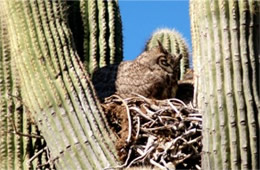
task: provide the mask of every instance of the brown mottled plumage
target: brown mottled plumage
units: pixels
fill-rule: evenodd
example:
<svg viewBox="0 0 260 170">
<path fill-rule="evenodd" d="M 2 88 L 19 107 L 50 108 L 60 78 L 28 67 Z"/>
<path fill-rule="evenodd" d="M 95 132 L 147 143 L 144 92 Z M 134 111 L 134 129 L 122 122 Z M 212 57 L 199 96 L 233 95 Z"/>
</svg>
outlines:
<svg viewBox="0 0 260 170">
<path fill-rule="evenodd" d="M 98 96 L 102 99 L 111 95 L 115 93 L 119 95 L 124 98 L 131 97 L 135 93 L 142 95 L 149 98 L 164 99 L 168 98 L 175 97 L 176 93 L 178 87 L 177 84 L 179 73 L 179 63 L 182 55 L 176 56 L 172 56 L 168 51 L 164 49 L 160 42 L 158 42 L 159 46 L 155 47 L 148 51 L 145 51 L 133 61 L 122 62 L 118 65 L 111 65 L 100 69 L 94 73 L 93 78 L 93 83 L 96 89 Z"/>
</svg>

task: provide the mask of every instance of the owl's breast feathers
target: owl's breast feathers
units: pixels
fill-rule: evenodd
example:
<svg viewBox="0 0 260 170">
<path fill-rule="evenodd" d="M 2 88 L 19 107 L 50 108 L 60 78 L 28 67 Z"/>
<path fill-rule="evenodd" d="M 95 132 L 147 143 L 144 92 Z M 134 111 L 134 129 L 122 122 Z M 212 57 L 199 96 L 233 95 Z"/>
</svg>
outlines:
<svg viewBox="0 0 260 170">
<path fill-rule="evenodd" d="M 166 72 L 162 71 L 159 67 L 155 67 L 151 68 L 141 64 L 137 62 L 127 63 L 122 62 L 118 68 L 118 72 L 115 85 L 117 94 L 118 94 L 124 98 L 127 97 L 133 96 L 133 92 L 144 96 L 150 98 L 163 99 L 175 96 L 176 92 L 177 91 L 172 88 L 177 89 L 177 78 L 175 81 L 175 76 Z"/>
</svg>

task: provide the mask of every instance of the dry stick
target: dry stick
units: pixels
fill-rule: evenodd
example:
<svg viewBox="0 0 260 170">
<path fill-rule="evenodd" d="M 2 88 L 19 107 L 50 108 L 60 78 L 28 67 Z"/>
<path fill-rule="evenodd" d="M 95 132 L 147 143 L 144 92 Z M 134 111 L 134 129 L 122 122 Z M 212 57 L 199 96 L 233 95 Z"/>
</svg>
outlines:
<svg viewBox="0 0 260 170">
<path fill-rule="evenodd" d="M 34 156 L 30 158 L 27 162 L 28 165 L 38 156 L 43 152 L 46 150 L 47 150 L 47 146 L 45 147 L 37 152 L 38 153 L 34 154 Z"/>
<path fill-rule="evenodd" d="M 173 127 L 174 125 L 170 126 L 163 126 L 151 128 L 141 128 L 142 131 L 146 132 L 158 130 L 169 129 Z"/>
<path fill-rule="evenodd" d="M 11 133 L 16 134 L 20 136 L 22 136 L 32 138 L 38 138 L 42 139 L 44 138 L 40 135 L 32 134 L 24 134 L 20 132 L 18 132 L 18 131 L 15 124 L 14 120 L 9 116 L 11 115 L 8 116 L 6 115 L 7 118 L 10 119 L 10 120 L 12 124 L 13 129 L 14 127 L 14 131 L 8 132 L 7 130 L 7 133 Z"/>
<path fill-rule="evenodd" d="M 155 141 L 157 138 L 156 137 L 151 135 L 151 136 L 148 137 L 148 140 L 146 145 L 145 148 L 144 152 L 148 152 L 147 151 L 151 149 L 149 148 L 152 148 L 157 149 L 155 148 L 159 145 L 156 144 L 155 146 Z M 142 159 L 144 162 L 144 158 L 145 160 L 148 155 L 152 150 L 150 151 L 146 154 L 145 155 Z"/>
<path fill-rule="evenodd" d="M 158 119 L 161 124 L 165 124 L 162 119 L 161 116 L 158 116 Z"/>
<path fill-rule="evenodd" d="M 141 95 L 136 93 L 131 93 L 143 99 L 146 103 L 150 104 L 150 107 L 155 110 L 159 110 L 159 107 L 157 105 L 151 104 L 151 99 L 149 99 Z"/>
<path fill-rule="evenodd" d="M 147 113 L 149 113 L 153 116 L 157 116 L 157 113 L 159 115 L 168 109 L 169 108 L 163 108 L 159 109 L 161 108 L 155 109 L 153 109 L 157 111 L 154 112 L 152 111 L 144 105 L 143 107 L 146 109 Z"/>
<path fill-rule="evenodd" d="M 138 115 L 137 120 L 137 128 L 136 137 L 135 137 L 137 141 L 140 131 L 140 117 Z"/>
<path fill-rule="evenodd" d="M 202 122 L 202 118 L 192 117 L 187 117 L 186 120 L 191 121 L 197 121 Z"/>
<path fill-rule="evenodd" d="M 187 145 L 188 144 L 191 145 L 192 144 L 196 142 L 197 142 L 202 139 L 202 136 L 200 136 L 192 140 L 188 141 Z"/>
<path fill-rule="evenodd" d="M 170 106 L 178 115 L 179 116 L 183 119 L 181 115 L 179 110 L 169 101 L 171 100 L 167 100 L 167 101 Z"/>
<path fill-rule="evenodd" d="M 148 138 L 148 141 L 146 146 L 145 149 L 140 156 L 131 161 L 129 165 L 126 167 L 128 168 L 135 162 L 143 158 L 145 158 L 145 156 L 149 154 L 151 151 L 155 149 L 155 148 L 156 147 L 152 146 L 154 142 L 154 139 L 157 137 L 152 136 Z"/>
<path fill-rule="evenodd" d="M 151 125 L 150 126 L 154 124 L 155 121 L 149 121 L 145 123 L 141 126 L 144 127 L 145 127 L 149 125 L 150 123 Z"/>
<path fill-rule="evenodd" d="M 43 136 L 34 134 L 24 134 L 20 132 L 19 133 L 17 129 L 14 121 L 11 117 L 11 115 L 7 116 L 7 118 L 11 120 L 12 124 L 13 127 L 15 131 L 13 132 L 9 132 L 7 133 L 11 133 L 26 137 L 37 138 L 43 138 Z M 30 116 L 31 114 L 31 113 L 28 106 L 23 102 L 21 97 L 15 96 L 11 94 L 9 94 L 9 96 L 15 98 L 22 103 L 22 104 L 26 109 L 27 107 L 27 109 L 29 113 Z"/>
<path fill-rule="evenodd" d="M 128 168 L 135 162 L 143 158 L 148 154 L 155 149 L 155 147 L 151 147 L 145 152 L 144 153 L 144 154 L 136 158 L 130 162 L 130 164 L 125 168 Z"/>
<path fill-rule="evenodd" d="M 37 168 L 39 168 L 49 165 L 51 166 L 56 159 L 58 159 L 58 157 L 56 157 L 56 158 L 51 160 L 51 158 L 50 160 L 48 156 L 48 158 L 49 160 L 47 162 L 43 164 L 38 165 Z M 46 152 L 48 152 L 48 149 L 46 149 Z M 52 168 L 51 167 L 51 169 L 52 169 Z"/>
<path fill-rule="evenodd" d="M 112 167 L 104 168 L 104 170 L 115 169 L 121 169 L 125 167 L 126 167 L 127 164 L 130 158 L 130 156 L 132 152 L 132 146 L 129 150 L 127 158 L 124 164 L 123 165 L 115 166 L 117 167 Z"/>
<path fill-rule="evenodd" d="M 202 117 L 202 114 L 197 113 L 199 114 L 190 113 L 192 114 L 189 114 L 189 117 Z"/>
<path fill-rule="evenodd" d="M 197 129 L 193 128 L 194 129 L 191 129 L 187 131 L 183 134 L 182 135 L 183 137 L 187 136 L 188 137 L 196 133 Z"/>
<path fill-rule="evenodd" d="M 127 113 L 128 121 L 129 130 L 128 128 L 128 138 L 126 140 L 127 143 L 129 143 L 131 139 L 132 130 L 131 117 L 128 105 L 127 104 L 124 99 L 123 99 L 119 96 L 117 95 L 113 95 L 116 97 L 121 100 L 126 109 Z"/>
<path fill-rule="evenodd" d="M 33 121 L 32 114 L 29 108 L 23 101 L 21 97 L 15 96 L 11 94 L 9 94 L 9 96 L 15 98 L 19 101 L 21 102 L 22 106 L 24 106 L 26 108 L 29 115 L 29 117 L 31 120 L 32 121 Z"/>
<path fill-rule="evenodd" d="M 199 170 L 201 170 L 201 167 L 199 165 L 195 165 L 195 167 Z"/>
<path fill-rule="evenodd" d="M 166 162 L 163 157 L 162 155 L 161 160 L 161 161 L 165 167 L 167 167 L 168 170 L 170 168 L 168 167 Z M 176 169 L 176 166 L 174 165 L 173 166 L 175 167 L 170 169 Z"/>
<path fill-rule="evenodd" d="M 184 102 L 176 98 L 171 98 L 173 99 L 169 99 L 169 101 L 173 101 L 181 103 L 184 107 L 188 107 Z"/>
<path fill-rule="evenodd" d="M 182 159 L 176 161 L 176 165 L 181 163 L 184 162 L 184 161 L 192 156 L 192 154 L 188 154 L 187 156 Z"/>
<path fill-rule="evenodd" d="M 43 164 L 38 165 L 37 168 L 40 168 L 51 164 L 51 161 L 49 161 Z"/>
<path fill-rule="evenodd" d="M 148 149 L 149 151 L 149 148 L 153 145 L 156 138 L 157 137 L 155 137 L 151 135 L 148 139 L 145 149 L 145 153 Z"/>
<path fill-rule="evenodd" d="M 150 159 L 150 163 L 157 167 L 161 168 L 159 169 L 167 170 L 167 168 L 158 163 L 152 159 Z"/>
<path fill-rule="evenodd" d="M 169 142 L 169 143 L 168 147 L 167 145 L 164 151 L 164 155 L 168 153 L 166 152 L 174 145 L 175 145 L 176 142 L 180 140 L 186 141 L 185 138 L 184 140 L 182 136 L 178 136 L 177 138 Z"/>
<path fill-rule="evenodd" d="M 139 108 L 135 107 L 131 107 L 130 110 L 134 110 L 135 111 L 143 117 L 151 121 L 155 121 L 154 120 L 142 112 Z"/>
<path fill-rule="evenodd" d="M 137 96 L 143 99 L 145 102 L 150 103 L 150 99 L 147 98 L 141 95 L 136 93 L 132 93 L 132 94 Z"/>
<path fill-rule="evenodd" d="M 170 116 L 159 116 L 160 118 L 170 120 L 178 121 L 179 120 L 175 118 Z"/>
<path fill-rule="evenodd" d="M 147 105 L 143 105 L 143 107 L 144 107 L 148 114 L 153 115 L 157 113 L 153 111 L 152 111 L 145 106 Z"/>
</svg>

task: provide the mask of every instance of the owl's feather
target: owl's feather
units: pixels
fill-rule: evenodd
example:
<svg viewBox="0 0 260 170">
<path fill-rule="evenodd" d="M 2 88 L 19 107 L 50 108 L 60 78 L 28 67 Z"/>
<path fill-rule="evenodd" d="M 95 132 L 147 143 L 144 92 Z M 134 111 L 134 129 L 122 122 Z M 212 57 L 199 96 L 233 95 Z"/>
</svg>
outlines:
<svg viewBox="0 0 260 170">
<path fill-rule="evenodd" d="M 179 67 L 179 61 L 181 57 L 171 56 L 159 43 L 159 46 L 148 51 L 144 52 L 133 61 L 128 61 L 122 62 L 118 65 L 113 65 L 107 66 L 96 71 L 93 76 L 93 83 L 96 89 L 98 96 L 102 99 L 116 93 L 124 98 L 133 96 L 135 92 L 136 93 L 144 96 L 150 98 L 163 99 L 173 97 L 175 96 L 177 89 L 177 83 L 179 72 L 178 65 Z"/>
</svg>

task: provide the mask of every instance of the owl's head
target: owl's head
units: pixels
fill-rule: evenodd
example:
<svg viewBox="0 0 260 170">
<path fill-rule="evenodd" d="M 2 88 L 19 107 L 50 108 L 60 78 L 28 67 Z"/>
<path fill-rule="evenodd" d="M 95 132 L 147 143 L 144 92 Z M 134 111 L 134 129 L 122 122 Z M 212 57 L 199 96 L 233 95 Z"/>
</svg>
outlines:
<svg viewBox="0 0 260 170">
<path fill-rule="evenodd" d="M 154 68 L 154 69 L 158 68 L 158 66 L 165 71 L 169 73 L 172 73 L 177 71 L 178 70 L 180 61 L 182 57 L 182 55 L 180 54 L 174 56 L 169 53 L 163 46 L 159 40 L 158 42 L 158 46 L 155 47 L 149 50 L 143 52 L 136 60 L 140 63 L 147 66 L 152 69 Z"/>
</svg>

